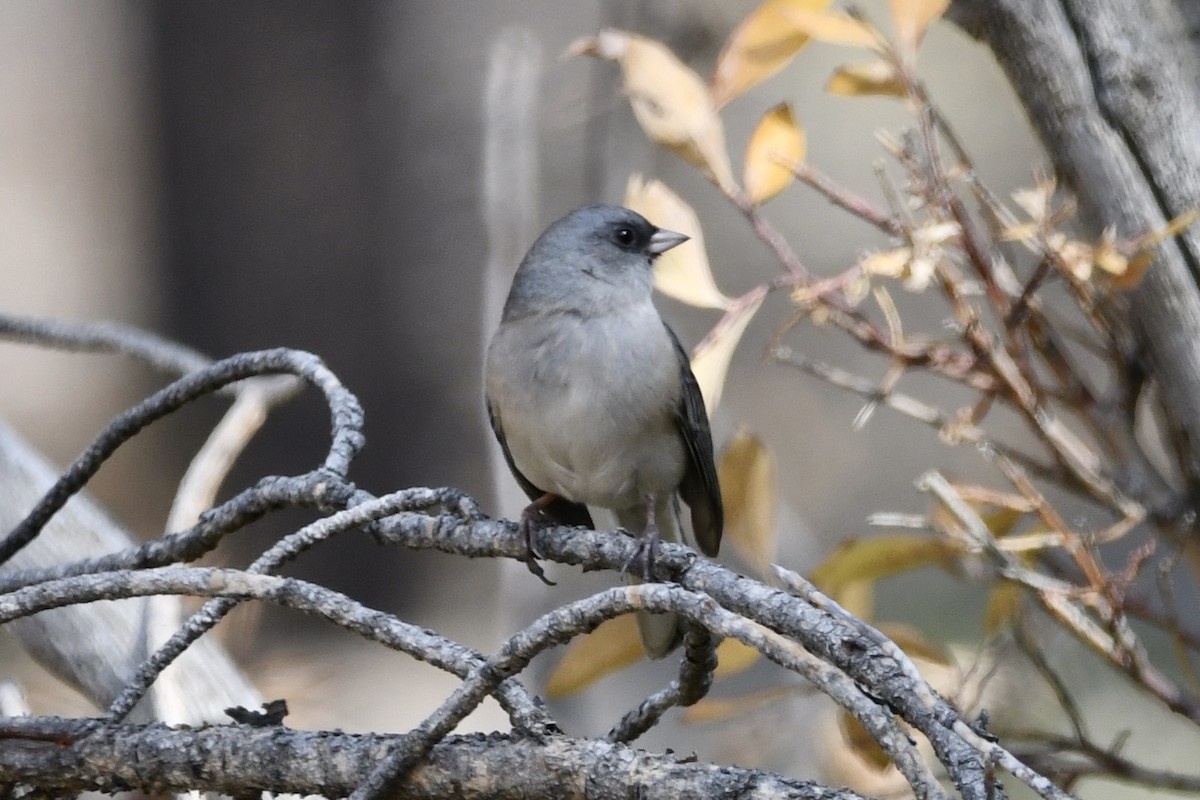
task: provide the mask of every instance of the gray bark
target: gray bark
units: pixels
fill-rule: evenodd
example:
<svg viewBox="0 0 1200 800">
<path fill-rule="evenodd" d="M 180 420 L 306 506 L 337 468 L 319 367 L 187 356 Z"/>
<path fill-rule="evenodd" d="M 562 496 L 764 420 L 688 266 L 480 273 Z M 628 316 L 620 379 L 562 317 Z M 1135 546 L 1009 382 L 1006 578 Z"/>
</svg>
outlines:
<svg viewBox="0 0 1200 800">
<path fill-rule="evenodd" d="M 376 763 L 382 761 L 400 737 L 300 731 L 277 727 L 215 726 L 192 730 L 173 729 L 162 725 L 106 727 L 85 720 L 16 720 L 2 732 L 8 737 L 0 752 L 0 775 L 28 779 L 56 792 L 127 789 L 158 792 L 200 788 L 242 794 L 249 788 L 337 797 L 348 795 Z M 757 771 L 693 762 L 600 741 L 554 736 L 544 741 L 496 734 L 452 737 L 434 747 L 423 765 L 410 776 L 396 798 L 494 798 L 571 797 L 664 799 L 682 797 L 797 798 L 829 800 L 858 800 L 862 795 Z"/>
</svg>

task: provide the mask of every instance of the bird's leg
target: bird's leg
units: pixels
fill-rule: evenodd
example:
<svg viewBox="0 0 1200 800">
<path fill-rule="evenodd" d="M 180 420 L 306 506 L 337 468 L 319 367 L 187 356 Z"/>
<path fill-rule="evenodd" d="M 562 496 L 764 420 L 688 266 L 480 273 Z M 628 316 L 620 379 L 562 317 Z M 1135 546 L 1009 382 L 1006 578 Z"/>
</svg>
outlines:
<svg viewBox="0 0 1200 800">
<path fill-rule="evenodd" d="M 645 497 L 646 523 L 643 532 L 634 552 L 624 566 L 623 571 L 628 569 L 635 561 L 640 562 L 642 578 L 645 582 L 653 582 L 655 578 L 655 557 L 660 539 L 660 533 L 656 521 L 656 503 L 655 496 L 651 494 Z"/>
<path fill-rule="evenodd" d="M 555 585 L 555 583 L 546 578 L 543 570 L 537 560 L 541 554 L 537 551 L 534 539 L 535 527 L 541 523 L 543 517 L 544 509 L 558 497 L 552 493 L 546 493 L 531 503 L 523 510 L 518 526 L 518 531 L 522 539 L 526 551 L 524 560 L 529 571 L 547 585 Z"/>
</svg>

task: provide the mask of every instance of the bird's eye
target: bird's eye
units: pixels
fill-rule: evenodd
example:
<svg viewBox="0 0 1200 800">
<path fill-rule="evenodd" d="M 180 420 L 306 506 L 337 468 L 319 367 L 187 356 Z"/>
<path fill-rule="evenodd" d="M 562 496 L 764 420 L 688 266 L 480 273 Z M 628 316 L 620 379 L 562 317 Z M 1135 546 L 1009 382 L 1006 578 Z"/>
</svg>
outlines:
<svg viewBox="0 0 1200 800">
<path fill-rule="evenodd" d="M 634 244 L 636 236 L 633 230 L 626 227 L 620 227 L 615 230 L 614 237 L 617 243 L 624 247 L 628 247 Z"/>
</svg>

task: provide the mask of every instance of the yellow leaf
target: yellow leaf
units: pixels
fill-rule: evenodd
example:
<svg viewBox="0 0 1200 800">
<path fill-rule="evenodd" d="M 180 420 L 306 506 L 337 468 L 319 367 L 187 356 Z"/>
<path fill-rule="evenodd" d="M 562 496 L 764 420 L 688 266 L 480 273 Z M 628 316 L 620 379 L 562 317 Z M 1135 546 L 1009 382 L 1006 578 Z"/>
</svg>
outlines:
<svg viewBox="0 0 1200 800">
<path fill-rule="evenodd" d="M 911 60 L 924 37 L 930 24 L 941 16 L 949 6 L 950 0 L 889 0 L 898 46 L 904 57 Z"/>
<path fill-rule="evenodd" d="M 1017 242 L 1024 241 L 1029 241 L 1035 238 L 1041 227 L 1040 223 L 1032 222 L 1023 224 L 1013 225 L 1008 227 L 1003 230 L 1001 235 L 1004 240 Z"/>
<path fill-rule="evenodd" d="M 726 638 L 717 648 L 718 663 L 715 672 L 716 677 L 725 677 L 744 671 L 757 661 L 760 655 L 759 651 L 734 638 Z"/>
<path fill-rule="evenodd" d="M 775 557 L 776 539 L 777 487 L 777 467 L 772 453 L 762 440 L 750 433 L 739 431 L 730 442 L 721 456 L 718 468 L 719 481 L 725 512 L 725 536 L 743 559 L 755 568 L 760 575 L 767 575 Z"/>
<path fill-rule="evenodd" d="M 706 253 L 702 229 L 693 209 L 659 180 L 646 181 L 636 173 L 628 180 L 624 202 L 626 206 L 640 213 L 657 226 L 685 234 L 690 237 L 688 241 L 669 250 L 655 259 L 654 270 L 655 286 L 660 292 L 689 305 L 700 307 L 727 309 L 733 301 L 719 290 L 715 283 Z"/>
<path fill-rule="evenodd" d="M 894 622 L 881 622 L 876 627 L 905 652 L 909 656 L 924 661 L 948 667 L 954 666 L 954 661 L 946 649 L 939 644 L 930 640 L 918 629 L 910 625 Z"/>
<path fill-rule="evenodd" d="M 1130 256 L 1125 270 L 1112 279 L 1113 286 L 1119 289 L 1126 290 L 1136 287 L 1141 281 L 1146 271 L 1154 261 L 1154 248 L 1167 239 L 1178 235 L 1200 218 L 1200 207 L 1188 211 L 1172 219 L 1164 229 L 1142 236 L 1131 244 L 1133 252 Z"/>
<path fill-rule="evenodd" d="M 1129 260 L 1116 239 L 1115 229 L 1107 228 L 1102 233 L 1101 238 L 1092 251 L 1092 258 L 1093 264 L 1111 275 L 1119 276 L 1124 274 L 1128 267 Z"/>
<path fill-rule="evenodd" d="M 1141 238 L 1135 243 L 1139 249 L 1149 248 L 1181 233 L 1200 218 L 1200 208 L 1194 208 L 1170 220 L 1166 227 Z"/>
<path fill-rule="evenodd" d="M 1116 288 L 1122 290 L 1134 289 L 1141 281 L 1154 260 L 1154 253 L 1150 251 L 1142 251 L 1130 258 L 1124 272 L 1112 278 L 1112 285 Z"/>
<path fill-rule="evenodd" d="M 798 51 L 806 45 L 810 38 L 808 34 L 798 28 L 787 15 L 788 10 L 822 11 L 830 5 L 831 0 L 766 0 L 746 17 L 731 35 L 720 53 L 712 78 L 712 94 L 715 105 L 719 108 L 748 89 L 782 69 Z"/>
<path fill-rule="evenodd" d="M 874 600 L 874 584 L 872 580 L 859 580 L 846 582 L 828 592 L 829 596 L 850 613 L 862 620 L 871 620 L 874 616 L 875 609 Z"/>
<path fill-rule="evenodd" d="M 873 582 L 881 578 L 929 565 L 951 566 L 956 562 L 957 550 L 944 539 L 918 534 L 896 534 L 863 539 L 852 539 L 843 543 L 820 565 L 811 574 L 811 581 L 828 594 L 834 594 L 839 588 L 852 582 L 865 581 Z"/>
<path fill-rule="evenodd" d="M 709 416 L 713 415 L 719 402 L 734 350 L 750 321 L 762 303 L 764 295 L 760 294 L 738 309 L 731 309 L 696 348 L 691 359 L 691 367 L 700 387 Z"/>
<path fill-rule="evenodd" d="M 904 84 L 891 64 L 883 61 L 877 61 L 864 64 L 845 65 L 837 69 L 826 84 L 826 91 L 836 95 L 856 96 L 885 95 L 889 96 L 906 97 L 907 92 Z"/>
<path fill-rule="evenodd" d="M 881 38 L 879 33 L 870 25 L 847 14 L 830 12 L 824 13 L 800 7 L 790 7 L 782 10 L 784 14 L 796 29 L 811 38 L 830 44 L 878 49 Z"/>
<path fill-rule="evenodd" d="M 840 710 L 838 714 L 841 731 L 847 748 L 860 759 L 862 763 L 878 771 L 882 771 L 890 767 L 891 763 L 890 759 L 873 737 L 857 719 L 844 710 Z"/>
<path fill-rule="evenodd" d="M 546 696 L 551 699 L 564 697 L 582 690 L 605 675 L 635 663 L 643 657 L 643 649 L 634 615 L 627 614 L 604 622 L 591 633 L 571 643 L 549 677 L 545 690 Z"/>
<path fill-rule="evenodd" d="M 981 518 L 994 537 L 1000 538 L 1009 534 L 1026 513 L 1022 508 L 1006 507 L 1000 507 L 992 511 L 982 514 Z"/>
<path fill-rule="evenodd" d="M 767 111 L 760 120 L 750 138 L 746 152 L 743 182 L 748 199 L 754 205 L 762 204 L 786 188 L 794 179 L 794 168 L 805 160 L 806 142 L 804 131 L 794 120 L 790 107 L 784 102 Z"/>
<path fill-rule="evenodd" d="M 681 716 L 681 721 L 685 724 L 695 724 L 725 720 L 749 713 L 759 708 L 775 703 L 784 698 L 794 695 L 796 690 L 791 687 L 775 687 L 732 698 L 706 698 L 686 709 Z"/>
<path fill-rule="evenodd" d="M 989 637 L 997 635 L 1009 627 L 1010 622 L 1015 618 L 1021 607 L 1023 596 L 1021 588 L 1015 583 L 1003 582 L 990 592 L 985 610 L 984 621 L 985 634 Z"/>
<path fill-rule="evenodd" d="M 728 194 L 736 187 L 726 147 L 723 125 L 715 110 L 708 88 L 696 73 L 680 61 L 670 49 L 658 41 L 616 29 L 605 29 L 594 38 L 578 40 L 568 48 L 568 54 L 587 54 L 617 63 L 622 71 L 624 91 L 629 98 L 634 115 L 645 132 L 652 140 L 669 148 L 694 165 L 699 167 Z"/>
</svg>

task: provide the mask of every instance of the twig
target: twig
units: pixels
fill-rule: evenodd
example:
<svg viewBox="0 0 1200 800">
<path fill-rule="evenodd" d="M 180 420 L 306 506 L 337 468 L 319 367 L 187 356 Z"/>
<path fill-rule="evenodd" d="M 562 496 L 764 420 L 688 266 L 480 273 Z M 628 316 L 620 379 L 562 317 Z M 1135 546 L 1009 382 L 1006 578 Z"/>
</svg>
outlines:
<svg viewBox="0 0 1200 800">
<path fill-rule="evenodd" d="M 34 538 L 49 519 L 77 492 L 81 489 L 115 450 L 146 426 L 198 398 L 239 380 L 264 374 L 279 373 L 296 374 L 325 393 L 333 419 L 333 441 L 323 467 L 335 476 L 344 476 L 353 458 L 362 445 L 362 410 L 357 400 L 314 355 L 295 350 L 278 349 L 241 354 L 225 359 L 183 377 L 116 417 L 62 476 L 22 522 L 0 542 L 0 565 Z"/>
</svg>

